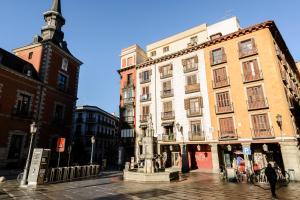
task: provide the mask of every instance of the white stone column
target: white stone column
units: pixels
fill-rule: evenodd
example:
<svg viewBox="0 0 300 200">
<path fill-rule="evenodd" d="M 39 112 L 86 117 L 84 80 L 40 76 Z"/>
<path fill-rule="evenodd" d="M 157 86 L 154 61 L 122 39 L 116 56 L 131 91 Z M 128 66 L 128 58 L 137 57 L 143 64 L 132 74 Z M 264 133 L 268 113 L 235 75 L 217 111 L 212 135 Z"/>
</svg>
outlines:
<svg viewBox="0 0 300 200">
<path fill-rule="evenodd" d="M 293 169 L 295 173 L 295 175 L 294 179 L 298 181 L 300 181 L 300 152 L 296 141 L 291 141 L 293 142 L 280 142 L 281 151 L 284 165 L 286 171 L 290 170 L 288 169 Z"/>
<path fill-rule="evenodd" d="M 212 143 L 210 144 L 212 156 L 212 163 L 213 167 L 212 172 L 215 173 L 219 173 L 220 169 L 219 171 L 219 164 L 218 149 L 218 144 L 216 143 Z"/>
</svg>

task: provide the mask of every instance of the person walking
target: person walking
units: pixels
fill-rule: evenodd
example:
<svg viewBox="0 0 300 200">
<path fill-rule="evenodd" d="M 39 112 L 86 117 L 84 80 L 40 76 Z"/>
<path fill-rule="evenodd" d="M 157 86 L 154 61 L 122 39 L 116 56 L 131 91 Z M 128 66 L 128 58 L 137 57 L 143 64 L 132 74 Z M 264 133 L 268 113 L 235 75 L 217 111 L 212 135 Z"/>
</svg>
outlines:
<svg viewBox="0 0 300 200">
<path fill-rule="evenodd" d="M 277 175 L 274 169 L 270 163 L 268 163 L 267 168 L 265 170 L 265 174 L 267 177 L 268 181 L 270 184 L 272 195 L 273 198 L 277 198 L 276 193 L 276 189 Z"/>
</svg>

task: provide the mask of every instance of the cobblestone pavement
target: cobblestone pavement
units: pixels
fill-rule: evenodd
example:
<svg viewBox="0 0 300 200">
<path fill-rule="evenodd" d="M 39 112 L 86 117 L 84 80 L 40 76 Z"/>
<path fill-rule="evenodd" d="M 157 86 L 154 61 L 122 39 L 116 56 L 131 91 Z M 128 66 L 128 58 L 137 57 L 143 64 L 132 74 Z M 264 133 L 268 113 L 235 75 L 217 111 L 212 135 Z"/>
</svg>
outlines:
<svg viewBox="0 0 300 200">
<path fill-rule="evenodd" d="M 117 172 L 109 174 L 104 174 L 100 178 L 88 180 L 65 183 L 47 185 L 41 186 L 36 189 L 19 189 L 15 181 L 9 181 L 1 185 L 0 186 L 0 199 L 28 199 L 47 200 L 76 199 L 85 200 L 83 199 L 96 200 L 117 199 L 124 200 L 131 199 L 135 200 L 142 199 L 150 200 L 165 199 L 174 199 L 179 200 L 183 199 L 194 200 L 198 199 L 213 200 L 220 199 L 229 200 L 237 199 L 245 200 L 249 199 L 253 200 L 260 199 L 271 199 L 270 191 L 256 186 L 245 183 L 230 183 L 220 182 L 217 175 L 198 173 L 191 173 L 184 177 L 182 177 L 180 181 L 169 183 L 161 183 L 151 184 L 131 182 L 126 182 L 122 181 L 121 173 Z M 300 183 L 290 183 L 288 187 L 282 187 L 277 191 L 279 199 L 285 200 L 292 199 L 300 199 Z"/>
</svg>

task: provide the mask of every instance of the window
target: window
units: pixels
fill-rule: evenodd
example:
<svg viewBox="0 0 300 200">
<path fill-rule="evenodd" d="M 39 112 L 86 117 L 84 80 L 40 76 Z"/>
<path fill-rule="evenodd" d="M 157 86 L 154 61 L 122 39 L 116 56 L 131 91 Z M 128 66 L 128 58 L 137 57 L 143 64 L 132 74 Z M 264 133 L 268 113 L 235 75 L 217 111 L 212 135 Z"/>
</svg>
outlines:
<svg viewBox="0 0 300 200">
<path fill-rule="evenodd" d="M 190 38 L 190 43 L 193 44 L 197 44 L 198 40 L 198 37 L 196 36 L 194 36 Z"/>
<path fill-rule="evenodd" d="M 242 63 L 243 68 L 244 82 L 248 82 L 258 80 L 262 78 L 262 74 L 261 74 L 259 69 L 257 60 L 255 59 L 253 60 L 247 61 Z"/>
<path fill-rule="evenodd" d="M 7 159 L 19 159 L 21 157 L 21 153 L 23 142 L 23 136 L 21 135 L 11 135 L 10 144 L 8 155 Z"/>
<path fill-rule="evenodd" d="M 251 116 L 252 120 L 252 125 L 255 133 L 270 132 L 270 126 L 268 118 L 268 115 L 266 114 L 256 114 L 258 115 L 253 115 Z M 256 136 L 258 136 L 257 134 Z"/>
<path fill-rule="evenodd" d="M 182 60 L 182 64 L 184 68 L 184 71 L 185 73 L 197 70 L 198 68 L 198 57 L 196 56 L 191 58 L 185 59 Z"/>
<path fill-rule="evenodd" d="M 203 114 L 201 113 L 202 109 L 201 111 L 202 105 L 202 99 L 201 97 L 197 97 L 195 98 L 185 99 L 184 103 L 185 109 L 186 111 L 187 109 L 187 115 L 188 117 L 192 117 Z"/>
<path fill-rule="evenodd" d="M 150 110 L 149 106 L 143 106 L 142 108 L 142 112 L 141 121 L 146 122 L 148 119 L 149 113 L 150 111 L 148 110 Z"/>
<path fill-rule="evenodd" d="M 58 78 L 58 88 L 62 90 L 66 90 L 67 86 L 67 76 L 61 73 L 59 73 Z"/>
<path fill-rule="evenodd" d="M 231 112 L 233 111 L 233 107 L 231 101 L 230 103 L 230 98 L 228 90 L 227 92 L 221 92 L 216 94 L 217 105 L 217 109 L 216 112 L 219 113 Z"/>
<path fill-rule="evenodd" d="M 57 104 L 55 105 L 54 120 L 56 122 L 61 122 L 59 121 L 63 120 L 64 109 L 63 105 Z"/>
<path fill-rule="evenodd" d="M 68 70 L 68 59 L 64 58 L 63 57 L 61 69 L 67 72 Z"/>
<path fill-rule="evenodd" d="M 253 37 L 252 39 L 250 39 L 243 41 L 239 43 L 239 51 L 240 57 L 243 57 L 255 54 L 257 52 L 255 44 Z"/>
<path fill-rule="evenodd" d="M 150 80 L 151 71 L 149 70 L 145 71 L 144 71 L 139 74 L 140 76 L 140 82 L 143 83 L 151 81 Z"/>
<path fill-rule="evenodd" d="M 195 113 L 199 112 L 200 108 L 200 103 L 199 98 L 192 98 L 194 99 L 190 99 L 190 109 L 191 113 Z"/>
<path fill-rule="evenodd" d="M 169 51 L 169 46 L 165 46 L 167 47 L 163 47 L 163 53 L 165 53 Z"/>
<path fill-rule="evenodd" d="M 201 133 L 201 121 L 192 121 L 191 124 L 191 133 L 194 134 L 199 133 L 197 134 Z"/>
<path fill-rule="evenodd" d="M 213 40 L 221 37 L 222 35 L 223 34 L 219 32 L 219 33 L 214 34 L 210 36 L 210 39 Z"/>
<path fill-rule="evenodd" d="M 223 48 L 219 48 L 211 51 L 211 64 L 214 65 L 226 62 L 226 56 L 224 48 L 222 47 Z"/>
<path fill-rule="evenodd" d="M 172 102 L 170 101 L 168 102 L 164 102 L 163 104 L 163 108 L 164 112 L 172 112 Z"/>
<path fill-rule="evenodd" d="M 229 85 L 229 82 L 227 77 L 226 68 L 224 67 L 216 69 L 213 70 L 213 87 L 216 88 L 225 86 Z"/>
<path fill-rule="evenodd" d="M 28 58 L 29 60 L 32 59 L 33 55 L 33 52 L 31 52 L 28 54 Z"/>
<path fill-rule="evenodd" d="M 157 56 L 156 55 L 156 51 L 152 51 L 151 53 L 151 57 Z"/>
<path fill-rule="evenodd" d="M 128 59 L 127 57 L 127 66 L 129 66 L 134 65 L 134 61 L 133 57 L 129 57 Z"/>
<path fill-rule="evenodd" d="M 163 78 L 171 77 L 173 72 L 173 67 L 170 63 L 170 65 L 163 66 L 159 68 L 160 73 L 160 77 Z"/>
<path fill-rule="evenodd" d="M 150 100 L 149 86 L 144 86 L 146 87 L 142 87 L 142 91 L 141 100 L 144 101 L 142 100 L 147 101 L 145 100 Z"/>
<path fill-rule="evenodd" d="M 127 85 L 129 85 L 133 84 L 132 74 L 128 74 L 127 77 Z"/>
<path fill-rule="evenodd" d="M 197 75 L 195 74 L 191 75 L 186 77 L 186 81 L 187 85 L 192 85 L 197 84 Z"/>
<path fill-rule="evenodd" d="M 263 108 L 267 106 L 267 103 L 264 97 L 264 95 L 263 90 L 261 85 L 257 86 L 247 88 L 248 104 L 248 108 L 251 109 L 259 108 Z"/>
<path fill-rule="evenodd" d="M 220 137 L 227 137 L 231 135 L 235 135 L 235 131 L 233 119 L 232 117 L 229 117 L 225 118 L 221 118 L 219 119 L 220 133 L 221 133 Z"/>
<path fill-rule="evenodd" d="M 17 98 L 17 106 L 16 110 L 17 114 L 23 114 L 27 115 L 29 112 L 31 97 L 28 95 L 23 94 L 19 94 Z"/>
<path fill-rule="evenodd" d="M 170 92 L 171 90 L 171 80 L 163 82 L 163 91 L 166 92 Z"/>
</svg>

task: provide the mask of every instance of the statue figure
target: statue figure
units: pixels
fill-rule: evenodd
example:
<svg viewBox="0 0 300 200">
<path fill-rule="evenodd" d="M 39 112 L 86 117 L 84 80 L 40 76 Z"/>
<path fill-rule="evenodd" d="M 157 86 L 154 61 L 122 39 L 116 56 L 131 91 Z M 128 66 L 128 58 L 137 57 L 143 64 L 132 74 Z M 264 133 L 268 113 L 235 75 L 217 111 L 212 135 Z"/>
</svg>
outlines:
<svg viewBox="0 0 300 200">
<path fill-rule="evenodd" d="M 163 168 L 166 168 L 167 154 L 167 152 L 163 152 L 162 158 L 163 162 Z"/>
</svg>

